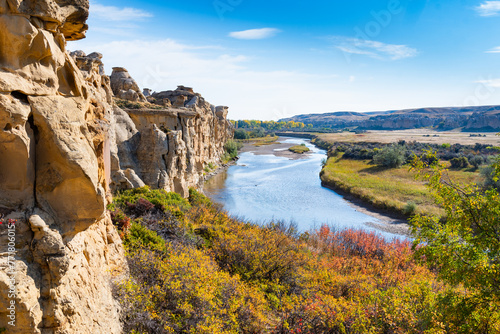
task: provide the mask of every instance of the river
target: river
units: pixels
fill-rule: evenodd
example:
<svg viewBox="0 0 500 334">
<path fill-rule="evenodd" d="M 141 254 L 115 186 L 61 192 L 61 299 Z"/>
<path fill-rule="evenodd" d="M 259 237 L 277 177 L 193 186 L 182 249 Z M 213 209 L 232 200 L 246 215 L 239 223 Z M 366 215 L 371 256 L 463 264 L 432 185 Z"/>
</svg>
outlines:
<svg viewBox="0 0 500 334">
<path fill-rule="evenodd" d="M 370 231 L 376 231 L 386 238 L 396 237 L 397 235 L 374 228 L 380 223 L 379 219 L 364 213 L 333 191 L 322 187 L 319 175 L 321 169 L 322 161 L 327 158 L 326 152 L 316 147 L 307 139 L 279 137 L 279 144 L 257 148 L 247 144 L 236 165 L 229 167 L 227 171 L 219 173 L 205 183 L 204 192 L 215 201 L 221 203 L 230 214 L 257 223 L 264 223 L 273 220 L 279 220 L 296 223 L 300 231 L 305 231 L 317 228 L 324 224 L 332 225 L 338 228 L 359 228 Z M 312 151 L 308 154 L 296 155 L 288 151 L 289 146 L 304 144 Z"/>
</svg>

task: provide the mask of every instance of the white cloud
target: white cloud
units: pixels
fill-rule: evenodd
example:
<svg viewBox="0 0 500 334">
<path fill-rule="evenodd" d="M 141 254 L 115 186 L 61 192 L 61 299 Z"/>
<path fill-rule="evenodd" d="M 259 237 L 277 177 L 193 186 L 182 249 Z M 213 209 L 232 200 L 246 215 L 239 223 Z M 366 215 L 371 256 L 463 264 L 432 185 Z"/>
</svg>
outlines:
<svg viewBox="0 0 500 334">
<path fill-rule="evenodd" d="M 493 79 L 489 79 L 476 81 L 476 83 L 480 83 L 485 85 L 489 87 L 496 88 L 500 88 L 500 78 L 497 78 Z"/>
<path fill-rule="evenodd" d="M 90 16 L 93 16 L 102 20 L 111 21 L 135 21 L 142 20 L 148 18 L 153 17 L 153 14 L 140 9 L 128 7 L 121 8 L 113 6 L 106 6 L 95 2 L 91 2 L 90 7 Z"/>
<path fill-rule="evenodd" d="M 388 44 L 377 41 L 360 39 L 341 36 L 333 36 L 328 38 L 333 42 L 335 47 L 348 54 L 352 54 L 365 55 L 377 59 L 384 59 L 397 60 L 416 56 L 419 53 L 416 49 L 403 45 Z"/>
<path fill-rule="evenodd" d="M 485 2 L 475 8 L 481 17 L 482 16 L 488 17 L 489 16 L 494 16 L 500 14 L 500 1 L 485 1 Z"/>
<path fill-rule="evenodd" d="M 265 60 L 242 52 L 238 53 L 217 45 L 197 45 L 182 43 L 173 39 L 157 40 L 145 40 L 141 37 L 131 38 L 126 40 L 114 41 L 107 39 L 86 39 L 68 43 L 68 48 L 72 50 L 80 49 L 88 53 L 95 51 L 102 53 L 107 75 L 111 74 L 111 68 L 115 66 L 127 68 L 141 88 L 149 88 L 156 91 L 162 91 L 174 89 L 179 85 L 191 86 L 212 104 L 229 106 L 229 118 L 234 119 L 277 119 L 305 113 L 317 113 L 344 110 L 365 111 L 372 110 L 393 110 L 428 105 L 453 105 L 454 98 L 443 96 L 442 90 L 429 88 L 417 80 L 406 80 L 356 77 L 355 84 L 345 84 L 351 74 L 343 72 L 341 65 L 328 67 L 324 64 L 318 64 L 317 74 L 306 73 L 281 67 L 273 70 L 259 70 L 260 65 L 266 65 Z"/>
<path fill-rule="evenodd" d="M 229 33 L 229 36 L 238 39 L 251 40 L 255 40 L 269 38 L 275 36 L 278 32 L 279 34 L 280 30 L 273 28 L 262 28 L 260 29 L 253 29 L 241 31 L 238 31 Z"/>
<path fill-rule="evenodd" d="M 292 116 L 310 110 L 322 111 L 337 110 L 335 104 L 343 98 L 352 101 L 353 95 L 345 90 L 333 86 L 337 77 L 331 73 L 316 75 L 296 71 L 280 70 L 259 71 L 252 68 L 257 60 L 244 54 L 233 54 L 218 46 L 208 45 L 204 46 L 183 44 L 171 39 L 146 41 L 142 40 L 132 40 L 95 43 L 89 39 L 69 43 L 68 47 L 72 50 L 80 49 L 88 53 L 98 51 L 104 55 L 103 61 L 106 67 L 106 73 L 111 75 L 111 68 L 117 66 L 126 68 L 142 88 L 149 88 L 155 91 L 162 91 L 174 89 L 180 84 L 192 87 L 211 103 L 218 105 L 226 105 L 230 107 L 230 117 L 234 119 L 244 118 L 267 119 L 275 119 Z M 311 101 L 324 101 L 315 106 L 311 105 Z M 328 103 L 324 100 L 328 96 Z"/>
<path fill-rule="evenodd" d="M 491 50 L 485 52 L 487 53 L 500 53 L 500 47 L 496 47 Z"/>
</svg>

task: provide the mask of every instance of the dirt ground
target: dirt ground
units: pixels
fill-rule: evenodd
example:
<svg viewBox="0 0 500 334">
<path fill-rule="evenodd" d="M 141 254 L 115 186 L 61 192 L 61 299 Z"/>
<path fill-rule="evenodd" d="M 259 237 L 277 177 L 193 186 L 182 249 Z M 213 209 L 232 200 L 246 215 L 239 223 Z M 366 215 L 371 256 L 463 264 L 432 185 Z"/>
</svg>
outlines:
<svg viewBox="0 0 500 334">
<path fill-rule="evenodd" d="M 442 132 L 425 129 L 411 129 L 413 130 L 390 131 L 377 131 L 371 130 L 366 133 L 360 134 L 356 134 L 348 132 L 329 134 L 319 134 L 318 137 L 323 140 L 331 142 L 375 142 L 388 143 L 397 142 L 401 140 L 410 141 L 415 141 L 425 143 L 441 144 L 445 143 L 454 144 L 458 143 L 464 145 L 474 145 L 478 143 L 490 145 L 500 146 L 500 137 L 495 133 L 480 133 L 483 137 L 470 137 L 470 133 L 464 132 Z"/>
<path fill-rule="evenodd" d="M 279 137 L 278 141 L 272 144 L 259 146 L 255 146 L 253 142 L 245 143 L 240 152 L 251 152 L 257 155 L 273 155 L 281 157 L 285 157 L 291 159 L 302 159 L 307 157 L 307 153 L 302 154 L 294 153 L 288 150 L 291 147 L 297 145 L 292 143 L 285 143 L 279 142 L 285 140 L 289 138 Z"/>
</svg>

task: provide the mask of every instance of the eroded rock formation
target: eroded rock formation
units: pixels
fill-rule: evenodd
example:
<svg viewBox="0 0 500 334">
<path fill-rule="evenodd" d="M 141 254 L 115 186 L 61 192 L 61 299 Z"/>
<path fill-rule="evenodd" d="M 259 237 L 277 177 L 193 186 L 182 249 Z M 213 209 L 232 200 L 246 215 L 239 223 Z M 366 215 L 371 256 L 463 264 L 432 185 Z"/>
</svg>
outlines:
<svg viewBox="0 0 500 334">
<path fill-rule="evenodd" d="M 121 67 L 114 67 L 110 78 L 111 80 L 111 85 L 114 95 L 118 98 L 131 101 L 135 101 L 146 102 L 146 99 L 135 80 L 131 77 L 127 70 Z"/>
<path fill-rule="evenodd" d="M 233 127 L 227 120 L 227 107 L 216 107 L 207 102 L 200 94 L 194 92 L 192 88 L 180 86 L 176 90 L 150 94 L 148 99 L 152 104 L 144 104 L 142 108 L 121 110 L 115 106 L 110 135 L 116 146 L 111 148 L 112 183 L 113 189 L 123 189 L 145 185 L 177 192 L 186 197 L 189 187 L 199 187 L 202 181 L 205 167 L 211 163 L 220 165 L 220 160 L 225 151 L 224 144 L 233 136 Z M 123 77 L 131 78 L 124 68 L 120 68 Z M 111 83 L 113 91 L 119 91 L 120 86 L 116 87 L 112 78 Z"/>
<path fill-rule="evenodd" d="M 109 86 L 109 78 L 102 76 L 102 64 L 98 54 L 87 57 L 66 52 L 66 41 L 84 38 L 87 27 L 88 0 L 57 1 L 53 0 L 0 0 L 0 214 L 4 220 L 15 219 L 15 257 L 8 253 L 7 245 L 10 240 L 6 223 L 0 226 L 0 328 L 6 328 L 8 333 L 121 333 L 117 306 L 111 295 L 110 280 L 114 271 L 125 268 L 121 241 L 105 210 L 111 164 L 108 157 L 109 143 L 107 136 L 112 105 L 112 96 Z M 15 302 L 15 327 L 10 325 L 8 306 Z M 17 295 L 9 296 L 11 284 L 17 289 Z M 84 70 L 79 70 L 76 63 Z"/>
</svg>

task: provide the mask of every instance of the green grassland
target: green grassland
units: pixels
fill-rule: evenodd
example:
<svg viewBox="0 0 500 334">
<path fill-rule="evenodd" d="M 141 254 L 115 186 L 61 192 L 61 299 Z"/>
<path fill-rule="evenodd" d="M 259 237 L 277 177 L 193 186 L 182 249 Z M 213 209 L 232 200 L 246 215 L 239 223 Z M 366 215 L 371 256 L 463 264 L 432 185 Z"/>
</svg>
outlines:
<svg viewBox="0 0 500 334">
<path fill-rule="evenodd" d="M 387 168 L 374 165 L 371 160 L 361 160 L 343 159 L 341 155 L 336 157 L 330 157 L 321 172 L 321 179 L 324 185 L 349 194 L 377 208 L 406 216 L 414 214 L 436 215 L 441 216 L 443 212 L 439 207 L 435 205 L 431 195 L 424 182 L 415 178 L 415 173 L 411 171 L 408 165 L 397 168 Z M 464 170 L 449 170 L 448 175 L 451 180 L 460 184 L 479 182 L 481 178 L 478 171 Z"/>
</svg>

